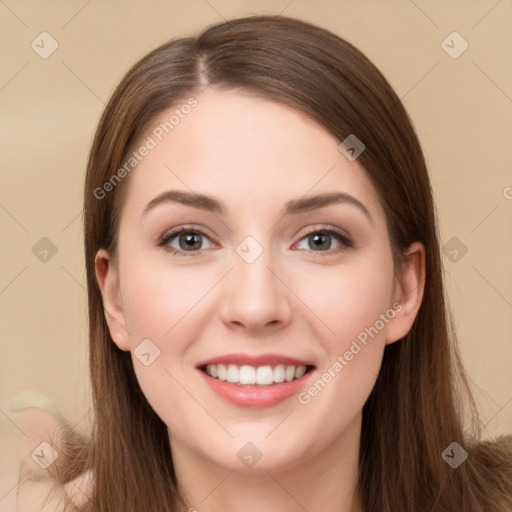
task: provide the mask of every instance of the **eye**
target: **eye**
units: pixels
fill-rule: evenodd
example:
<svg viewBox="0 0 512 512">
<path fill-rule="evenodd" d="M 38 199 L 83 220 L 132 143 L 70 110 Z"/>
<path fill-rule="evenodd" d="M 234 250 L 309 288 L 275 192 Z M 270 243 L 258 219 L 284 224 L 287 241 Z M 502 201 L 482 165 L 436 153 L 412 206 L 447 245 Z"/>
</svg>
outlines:
<svg viewBox="0 0 512 512">
<path fill-rule="evenodd" d="M 331 228 L 329 229 L 317 229 L 306 234 L 299 242 L 299 244 L 304 240 L 309 247 L 298 247 L 317 252 L 326 252 L 332 249 L 333 237 L 338 245 L 334 247 L 334 252 L 340 251 L 353 246 L 352 242 L 340 231 Z"/>
<path fill-rule="evenodd" d="M 182 227 L 171 232 L 165 234 L 158 245 L 164 246 L 166 250 L 174 254 L 182 256 L 195 256 L 197 252 L 207 248 L 203 245 L 204 239 L 211 241 L 205 233 L 198 229 L 186 227 Z"/>
<path fill-rule="evenodd" d="M 184 226 L 164 234 L 158 244 L 166 249 L 170 253 L 181 256 L 195 256 L 201 251 L 210 247 L 205 246 L 204 241 L 208 240 L 214 247 L 215 245 L 203 230 L 192 227 Z M 306 233 L 300 240 L 298 244 L 305 242 L 309 247 L 298 247 L 301 249 L 305 249 L 315 252 L 338 252 L 353 247 L 353 243 L 344 233 L 333 228 L 323 229 L 317 228 Z M 333 248 L 333 239 L 337 245 Z"/>
</svg>

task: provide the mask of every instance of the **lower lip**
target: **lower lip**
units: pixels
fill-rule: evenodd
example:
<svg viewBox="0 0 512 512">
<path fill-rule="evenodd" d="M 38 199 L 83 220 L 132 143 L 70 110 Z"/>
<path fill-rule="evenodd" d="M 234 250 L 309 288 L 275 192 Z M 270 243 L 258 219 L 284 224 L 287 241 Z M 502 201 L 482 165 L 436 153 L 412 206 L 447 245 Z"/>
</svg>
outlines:
<svg viewBox="0 0 512 512">
<path fill-rule="evenodd" d="M 299 392 L 306 382 L 314 372 L 314 368 L 305 374 L 300 378 L 292 381 L 275 384 L 267 387 L 244 387 L 240 386 L 208 376 L 204 371 L 198 370 L 212 390 L 227 401 L 239 407 L 260 408 L 264 408 L 273 406 L 285 400 L 295 394 Z"/>
</svg>

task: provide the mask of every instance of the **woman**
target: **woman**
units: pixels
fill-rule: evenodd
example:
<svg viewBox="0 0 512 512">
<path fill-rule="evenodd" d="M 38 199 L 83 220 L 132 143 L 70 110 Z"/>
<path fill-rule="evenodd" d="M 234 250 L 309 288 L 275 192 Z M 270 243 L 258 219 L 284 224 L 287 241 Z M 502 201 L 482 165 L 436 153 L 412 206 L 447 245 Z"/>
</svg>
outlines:
<svg viewBox="0 0 512 512">
<path fill-rule="evenodd" d="M 70 505 L 85 511 L 223 510 L 424 511 L 503 511 L 512 509 L 512 468 L 510 438 L 489 443 L 464 435 L 462 420 L 464 397 L 478 421 L 456 347 L 443 292 L 442 272 L 432 196 L 424 158 L 413 127 L 397 95 L 374 65 L 351 44 L 324 30 L 301 21 L 278 16 L 259 16 L 230 21 L 210 28 L 197 37 L 169 42 L 147 55 L 126 74 L 107 105 L 93 143 L 86 176 L 84 222 L 89 301 L 90 363 L 95 413 L 93 435 L 87 440 L 68 429 L 55 441 L 60 456 L 48 468 Z"/>
</svg>

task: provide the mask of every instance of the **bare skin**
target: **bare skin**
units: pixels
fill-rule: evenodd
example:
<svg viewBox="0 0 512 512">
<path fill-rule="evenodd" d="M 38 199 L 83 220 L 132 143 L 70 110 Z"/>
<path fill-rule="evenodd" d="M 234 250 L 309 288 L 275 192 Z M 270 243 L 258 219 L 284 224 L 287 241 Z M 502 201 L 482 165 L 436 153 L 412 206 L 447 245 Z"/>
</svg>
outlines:
<svg viewBox="0 0 512 512">
<path fill-rule="evenodd" d="M 288 107 L 232 91 L 208 90 L 198 97 L 198 106 L 142 160 L 132 174 L 120 224 L 118 261 L 102 250 L 97 255 L 97 273 L 113 338 L 120 349 L 132 351 L 148 337 L 160 349 L 160 356 L 148 368 L 133 358 L 139 382 L 150 403 L 168 426 L 174 465 L 187 502 L 201 512 L 224 511 L 359 511 L 357 499 L 352 507 L 356 482 L 362 408 L 375 383 L 385 346 L 398 340 L 409 331 L 422 301 L 424 275 L 424 250 L 420 243 L 412 245 L 403 277 L 396 282 L 384 214 L 371 183 L 357 161 L 351 163 L 338 151 L 338 141 L 321 127 Z M 231 404 L 208 389 L 195 366 L 199 360 L 233 352 L 286 354 L 313 362 L 317 378 L 350 348 L 355 337 L 396 304 L 401 309 L 314 399 L 303 405 L 294 397 L 268 408 L 253 410 Z M 312 211 L 283 216 L 285 202 L 317 194 L 334 192 L 349 194 L 364 205 L 369 215 L 350 203 L 332 204 Z M 143 213 L 152 200 L 170 189 L 213 196 L 225 204 L 225 214 L 208 212 L 166 200 Z M 201 232 L 193 255 L 184 256 L 169 251 L 186 252 L 178 234 L 161 246 L 156 242 L 173 228 L 188 225 Z M 338 227 L 354 244 L 347 248 L 334 237 L 327 240 L 328 250 L 314 250 L 308 233 Z M 235 250 L 246 236 L 253 236 L 264 252 L 249 265 Z M 236 453 L 250 441 L 263 455 L 253 468 L 244 467 Z M 170 117 L 168 111 L 153 123 L 152 128 Z"/>
</svg>

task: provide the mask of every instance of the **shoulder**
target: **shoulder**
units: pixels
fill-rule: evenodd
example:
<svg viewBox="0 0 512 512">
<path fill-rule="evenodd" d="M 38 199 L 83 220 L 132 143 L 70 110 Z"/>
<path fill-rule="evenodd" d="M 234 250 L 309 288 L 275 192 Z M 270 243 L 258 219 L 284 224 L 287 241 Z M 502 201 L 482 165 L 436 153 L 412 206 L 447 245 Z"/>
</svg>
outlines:
<svg viewBox="0 0 512 512">
<path fill-rule="evenodd" d="M 68 512 L 70 509 L 67 503 L 71 503 L 72 510 L 80 510 L 86 504 L 88 500 L 87 496 L 92 495 L 92 475 L 90 471 L 87 471 L 61 487 L 55 485 L 55 482 L 50 479 L 39 479 L 27 474 L 21 476 L 20 478 L 16 500 L 16 507 L 14 512 Z"/>
<path fill-rule="evenodd" d="M 482 489 L 484 483 L 486 491 L 486 495 L 489 499 L 487 509 L 499 512 L 512 512 L 512 435 L 503 435 L 494 439 L 482 440 L 475 443 L 468 449 L 469 453 L 469 458 L 473 459 L 473 467 L 476 469 L 472 476 L 475 490 Z"/>
<path fill-rule="evenodd" d="M 71 500 L 71 506 L 80 509 L 87 501 L 87 497 L 92 495 L 93 479 L 91 471 L 85 471 L 72 480 L 62 485 L 56 479 L 57 468 L 63 457 L 62 449 L 65 429 L 69 426 L 66 420 L 60 415 L 48 410 L 35 407 L 31 407 L 15 413 L 17 426 L 26 434 L 26 439 L 20 447 L 18 483 L 15 512 L 63 512 L 71 509 L 65 504 Z"/>
</svg>

